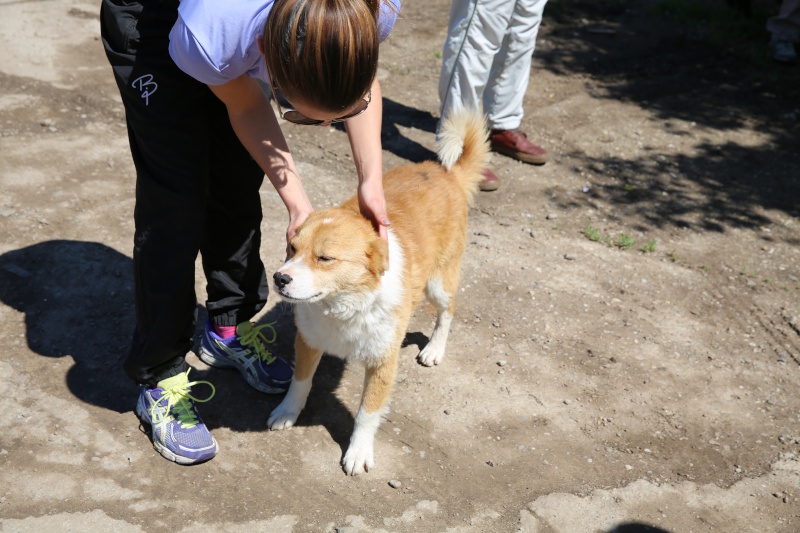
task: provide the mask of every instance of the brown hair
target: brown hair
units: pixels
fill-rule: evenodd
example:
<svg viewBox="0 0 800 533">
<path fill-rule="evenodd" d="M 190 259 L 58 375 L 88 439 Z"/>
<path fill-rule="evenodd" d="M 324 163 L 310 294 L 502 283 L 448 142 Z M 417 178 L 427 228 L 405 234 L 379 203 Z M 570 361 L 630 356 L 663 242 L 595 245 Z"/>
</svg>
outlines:
<svg viewBox="0 0 800 533">
<path fill-rule="evenodd" d="M 377 73 L 379 41 L 377 21 L 381 0 L 275 0 L 265 24 L 263 35 L 266 64 L 272 80 L 289 99 L 295 97 L 310 105 L 333 112 L 352 107 L 367 93 Z"/>
</svg>

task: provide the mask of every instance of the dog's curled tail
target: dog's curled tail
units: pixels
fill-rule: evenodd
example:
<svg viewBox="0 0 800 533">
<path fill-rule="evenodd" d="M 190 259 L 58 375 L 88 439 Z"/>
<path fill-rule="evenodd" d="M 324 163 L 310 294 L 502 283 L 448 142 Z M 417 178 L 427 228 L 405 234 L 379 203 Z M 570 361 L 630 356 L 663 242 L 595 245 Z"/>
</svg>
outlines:
<svg viewBox="0 0 800 533">
<path fill-rule="evenodd" d="M 488 133 L 484 116 L 481 110 L 465 108 L 460 108 L 453 111 L 442 123 L 437 142 L 437 153 L 440 161 L 447 171 L 455 170 L 459 182 L 470 201 L 478 189 L 478 185 L 483 178 L 481 171 L 486 167 L 489 157 Z"/>
</svg>

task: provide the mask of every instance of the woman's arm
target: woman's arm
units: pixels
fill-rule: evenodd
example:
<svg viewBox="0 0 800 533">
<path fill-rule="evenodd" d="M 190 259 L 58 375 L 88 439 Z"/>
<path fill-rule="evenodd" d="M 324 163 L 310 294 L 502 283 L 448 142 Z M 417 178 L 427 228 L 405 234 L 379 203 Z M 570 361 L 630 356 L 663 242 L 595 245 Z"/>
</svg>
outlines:
<svg viewBox="0 0 800 533">
<path fill-rule="evenodd" d="M 375 78 L 371 91 L 371 101 L 364 113 L 347 120 L 345 124 L 356 167 L 359 182 L 358 189 L 359 206 L 363 215 L 372 221 L 381 238 L 388 240 L 388 227 L 390 223 L 387 212 L 383 188 L 383 175 L 381 137 L 382 111 L 382 98 L 379 82 Z"/>
<path fill-rule="evenodd" d="M 292 239 L 297 229 L 313 210 L 302 184 L 287 144 L 276 118 L 274 110 L 255 79 L 244 75 L 223 85 L 210 87 L 212 91 L 226 106 L 233 129 L 245 147 L 264 171 L 281 198 L 289 213 L 290 220 L 286 235 L 287 243 Z"/>
</svg>

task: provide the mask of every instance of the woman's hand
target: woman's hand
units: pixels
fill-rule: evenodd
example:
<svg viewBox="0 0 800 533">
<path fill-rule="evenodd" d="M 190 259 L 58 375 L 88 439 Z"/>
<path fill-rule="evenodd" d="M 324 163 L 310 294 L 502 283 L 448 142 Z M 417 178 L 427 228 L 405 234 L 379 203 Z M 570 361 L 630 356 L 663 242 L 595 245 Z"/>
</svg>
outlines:
<svg viewBox="0 0 800 533">
<path fill-rule="evenodd" d="M 371 101 L 364 113 L 347 120 L 345 124 L 354 158 L 359 181 L 358 190 L 358 200 L 361 213 L 372 222 L 374 227 L 382 239 L 388 242 L 388 229 L 390 222 L 388 217 L 382 182 L 382 149 L 380 140 L 382 116 L 382 96 L 380 86 L 376 78 L 371 89 Z"/>
<path fill-rule="evenodd" d="M 305 210 L 301 210 L 290 214 L 290 219 L 286 234 L 286 258 L 288 259 L 290 256 L 291 241 L 297 233 L 297 230 L 308 217 L 312 211 L 309 205 L 309 208 Z"/>
<path fill-rule="evenodd" d="M 289 243 L 294 236 L 298 228 L 313 210 L 302 184 L 292 157 L 272 107 L 254 78 L 244 75 L 224 85 L 211 87 L 212 91 L 225 103 L 232 125 L 240 140 L 261 167 L 276 190 L 287 209 L 290 219 L 286 234 L 288 255 Z"/>
<path fill-rule="evenodd" d="M 383 240 L 388 242 L 388 228 L 391 224 L 388 217 L 382 183 L 382 180 L 373 179 L 360 182 L 358 188 L 358 203 L 362 215 L 371 221 L 373 226 Z"/>
</svg>

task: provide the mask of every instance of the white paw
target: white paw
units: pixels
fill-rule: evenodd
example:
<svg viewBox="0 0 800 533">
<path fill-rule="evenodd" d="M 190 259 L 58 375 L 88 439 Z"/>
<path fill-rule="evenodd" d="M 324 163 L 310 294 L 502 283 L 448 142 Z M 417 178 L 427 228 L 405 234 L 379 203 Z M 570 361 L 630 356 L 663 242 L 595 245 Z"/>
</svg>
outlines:
<svg viewBox="0 0 800 533">
<path fill-rule="evenodd" d="M 362 474 L 374 467 L 374 459 L 373 444 L 371 440 L 368 442 L 351 442 L 351 443 L 342 461 L 342 466 L 345 473 L 352 476 Z"/>
<path fill-rule="evenodd" d="M 293 426 L 299 416 L 300 412 L 284 404 L 288 403 L 284 401 L 275 408 L 270 415 L 267 422 L 269 429 L 274 430 L 280 430 L 287 429 Z"/>
<path fill-rule="evenodd" d="M 440 364 L 444 355 L 444 349 L 429 342 L 417 357 L 418 362 L 423 365 L 428 367 Z"/>
</svg>

